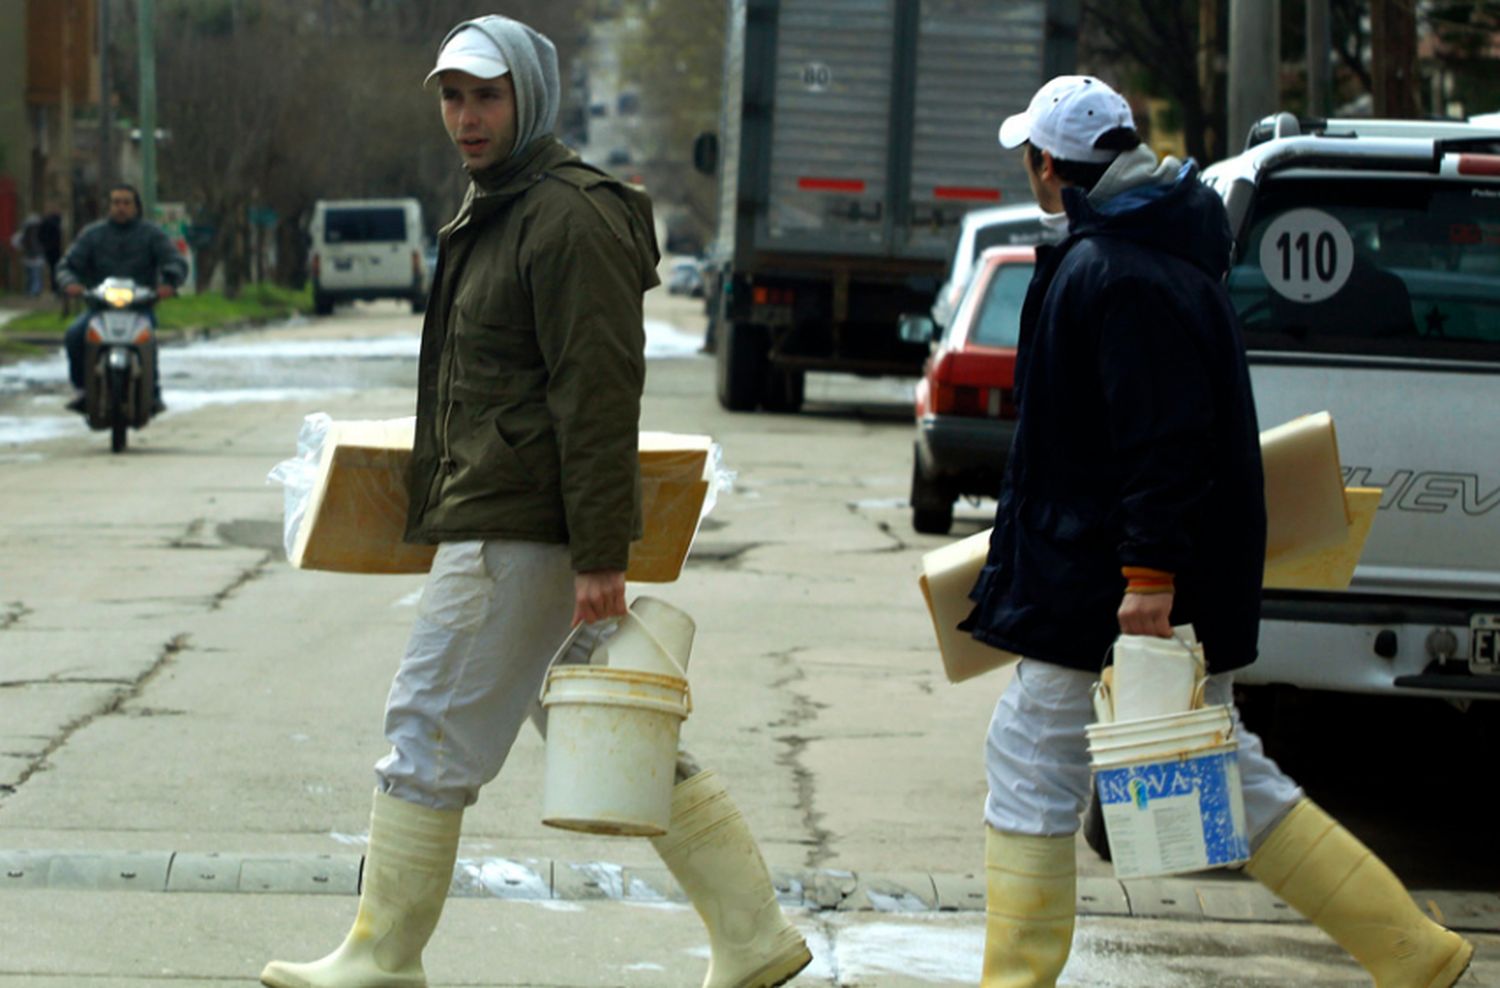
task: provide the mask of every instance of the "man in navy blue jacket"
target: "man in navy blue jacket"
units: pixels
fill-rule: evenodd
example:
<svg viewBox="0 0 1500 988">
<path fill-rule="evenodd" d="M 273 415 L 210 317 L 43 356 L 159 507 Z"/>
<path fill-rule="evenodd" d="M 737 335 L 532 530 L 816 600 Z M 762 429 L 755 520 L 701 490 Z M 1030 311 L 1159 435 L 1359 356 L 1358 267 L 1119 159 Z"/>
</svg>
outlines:
<svg viewBox="0 0 1500 988">
<path fill-rule="evenodd" d="M 988 918 L 983 980 L 987 988 L 1054 985 L 1067 959 L 1073 930 L 1076 877 L 1074 838 L 1091 783 L 1084 728 L 1094 718 L 1090 690 L 1118 634 L 1172 637 L 1174 626 L 1193 625 L 1208 663 L 1207 703 L 1232 705 L 1232 671 L 1255 661 L 1265 546 L 1265 506 L 1256 417 L 1243 343 L 1224 284 L 1233 239 L 1220 198 L 1199 182 L 1195 163 L 1158 158 L 1140 141 L 1126 100 L 1095 77 L 1063 76 L 1051 81 L 999 130 L 1002 146 L 1021 149 L 1032 190 L 1049 223 L 1069 232 L 1057 247 L 1042 247 L 1022 313 L 1016 375 L 1019 415 L 986 566 L 970 596 L 977 606 L 963 627 L 981 641 L 1024 657 L 996 708 L 986 749 Z M 1420 914 L 1396 877 L 1282 773 L 1235 716 L 1245 816 L 1253 854 L 1246 869 L 1331 934 L 1385 987 L 1448 988 L 1467 966 L 1473 947 Z"/>
</svg>

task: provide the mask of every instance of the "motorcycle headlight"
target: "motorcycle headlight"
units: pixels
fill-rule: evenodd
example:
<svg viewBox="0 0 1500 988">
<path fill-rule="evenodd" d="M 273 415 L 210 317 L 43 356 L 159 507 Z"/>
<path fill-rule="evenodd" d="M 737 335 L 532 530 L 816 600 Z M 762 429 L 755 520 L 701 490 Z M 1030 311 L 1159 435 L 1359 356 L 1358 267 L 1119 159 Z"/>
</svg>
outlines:
<svg viewBox="0 0 1500 988">
<path fill-rule="evenodd" d="M 134 301 L 134 291 L 128 288 L 112 287 L 104 290 L 104 299 L 110 306 L 119 308 L 127 306 Z"/>
</svg>

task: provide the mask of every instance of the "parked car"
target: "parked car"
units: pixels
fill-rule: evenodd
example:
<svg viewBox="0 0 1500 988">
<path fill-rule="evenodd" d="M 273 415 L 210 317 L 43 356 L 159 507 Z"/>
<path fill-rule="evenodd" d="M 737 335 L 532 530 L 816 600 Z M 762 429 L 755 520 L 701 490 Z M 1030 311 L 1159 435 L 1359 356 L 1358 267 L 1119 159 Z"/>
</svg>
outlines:
<svg viewBox="0 0 1500 988">
<path fill-rule="evenodd" d="M 998 491 L 1014 433 L 1016 415 L 1013 388 L 1021 309 L 1035 264 L 1034 247 L 995 247 L 982 252 L 949 326 L 937 337 L 915 392 L 916 433 L 911 496 L 913 527 L 924 534 L 946 534 L 952 527 L 955 500 L 961 496 L 994 496 Z M 934 338 L 935 322 L 926 316 L 909 316 L 903 322 L 902 333 L 909 341 Z"/>
<path fill-rule="evenodd" d="M 1050 228 L 1042 224 L 1043 211 L 1034 204 L 978 209 L 966 213 L 962 219 L 951 256 L 946 280 L 939 290 L 932 308 L 932 318 L 938 330 L 944 329 L 952 319 L 970 281 L 980 255 L 991 247 L 1033 245 L 1058 242 L 1063 237 L 1063 230 Z"/>
<path fill-rule="evenodd" d="M 684 259 L 672 262 L 666 281 L 668 293 L 674 295 L 686 295 L 690 297 L 700 298 L 704 296 L 704 280 L 700 262 L 695 259 Z"/>
<path fill-rule="evenodd" d="M 330 314 L 337 302 L 391 298 L 408 301 L 413 312 L 422 312 L 426 305 L 422 252 L 423 227 L 420 204 L 415 198 L 389 199 L 317 200 L 310 229 L 314 311 L 320 315 Z"/>
</svg>

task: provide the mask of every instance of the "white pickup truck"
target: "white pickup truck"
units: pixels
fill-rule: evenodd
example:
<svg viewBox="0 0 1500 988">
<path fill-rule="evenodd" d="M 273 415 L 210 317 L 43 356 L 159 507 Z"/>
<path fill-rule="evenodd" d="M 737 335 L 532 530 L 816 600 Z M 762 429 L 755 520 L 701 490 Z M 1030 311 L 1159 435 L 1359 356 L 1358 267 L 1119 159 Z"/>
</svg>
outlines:
<svg viewBox="0 0 1500 988">
<path fill-rule="evenodd" d="M 1377 518 L 1350 590 L 1343 592 L 1265 591 L 1259 661 L 1236 675 L 1246 686 L 1284 684 L 1318 690 L 1445 699 L 1488 721 L 1499 714 L 1500 688 L 1500 301 L 1500 128 L 1459 122 L 1332 120 L 1308 126 L 1285 114 L 1262 121 L 1244 153 L 1208 168 L 1203 179 L 1223 197 L 1234 229 L 1237 247 L 1227 286 L 1242 320 L 1261 428 L 1324 408 L 1334 415 L 1346 484 L 1384 489 Z"/>
</svg>

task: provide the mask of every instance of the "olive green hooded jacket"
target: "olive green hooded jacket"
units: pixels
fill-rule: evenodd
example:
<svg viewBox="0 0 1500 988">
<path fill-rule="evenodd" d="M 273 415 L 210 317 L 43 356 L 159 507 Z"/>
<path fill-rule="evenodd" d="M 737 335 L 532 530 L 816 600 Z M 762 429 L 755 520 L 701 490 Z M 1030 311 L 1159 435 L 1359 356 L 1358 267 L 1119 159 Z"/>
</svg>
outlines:
<svg viewBox="0 0 1500 988">
<path fill-rule="evenodd" d="M 644 193 L 586 164 L 548 134 L 483 172 L 476 173 L 458 215 L 439 233 L 439 263 L 425 319 L 418 374 L 417 431 L 407 479 L 410 496 L 406 540 L 425 543 L 479 539 L 510 539 L 568 544 L 576 572 L 626 569 L 630 543 L 642 534 L 637 446 L 640 401 L 645 376 L 642 292 L 659 283 L 654 269 L 659 258 L 649 200 Z"/>
</svg>

